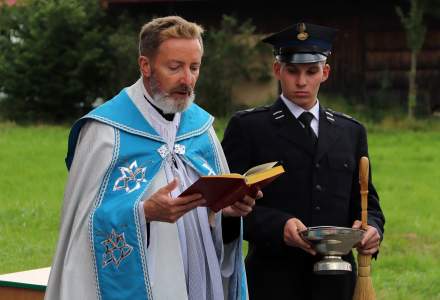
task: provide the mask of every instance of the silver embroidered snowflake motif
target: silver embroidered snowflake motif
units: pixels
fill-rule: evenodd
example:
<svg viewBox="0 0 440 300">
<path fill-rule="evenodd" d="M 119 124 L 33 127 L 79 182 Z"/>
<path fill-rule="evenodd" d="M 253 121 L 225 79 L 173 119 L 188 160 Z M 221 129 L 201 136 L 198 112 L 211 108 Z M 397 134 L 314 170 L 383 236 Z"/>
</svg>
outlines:
<svg viewBox="0 0 440 300">
<path fill-rule="evenodd" d="M 208 170 L 208 175 L 207 173 L 208 177 L 210 175 L 216 175 L 215 171 L 213 170 L 207 162 L 204 162 L 202 165 L 204 168 Z"/>
<path fill-rule="evenodd" d="M 146 167 L 139 168 L 136 160 L 128 167 L 119 167 L 120 173 L 121 171 L 122 176 L 117 179 L 114 185 L 113 191 L 121 190 L 125 190 L 128 194 L 140 188 L 142 182 L 147 182 L 145 178 Z"/>
<path fill-rule="evenodd" d="M 101 243 L 105 248 L 102 265 L 103 268 L 112 263 L 117 267 L 119 267 L 119 264 L 127 257 L 132 253 L 133 247 L 126 243 L 124 233 L 117 234 L 113 228 L 109 237 Z"/>
</svg>

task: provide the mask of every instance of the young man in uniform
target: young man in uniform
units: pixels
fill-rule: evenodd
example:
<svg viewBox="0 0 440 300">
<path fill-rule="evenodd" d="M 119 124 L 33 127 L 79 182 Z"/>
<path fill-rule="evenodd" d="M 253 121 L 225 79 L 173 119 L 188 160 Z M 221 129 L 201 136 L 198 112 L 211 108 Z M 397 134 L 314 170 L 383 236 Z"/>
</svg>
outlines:
<svg viewBox="0 0 440 300">
<path fill-rule="evenodd" d="M 222 143 L 231 171 L 241 173 L 251 167 L 265 162 L 280 161 L 287 172 L 265 189 L 263 198 L 257 201 L 253 211 L 245 218 L 244 235 L 249 242 L 249 249 L 246 262 L 250 299 L 351 299 L 356 277 L 354 259 L 351 253 L 343 258 L 352 264 L 353 271 L 344 275 L 314 275 L 313 264 L 320 259 L 310 245 L 301 238 L 299 232 L 311 226 L 327 225 L 360 228 L 360 196 L 358 178 L 358 166 L 360 157 L 368 155 L 366 130 L 359 122 L 346 115 L 335 112 L 322 106 L 317 97 L 320 86 L 329 77 L 330 67 L 326 62 L 337 30 L 311 24 L 299 23 L 262 40 L 274 46 L 275 60 L 273 66 L 274 75 L 280 82 L 282 93 L 273 105 L 240 112 L 233 116 L 226 130 Z M 357 249 L 362 253 L 376 255 L 383 236 L 384 217 L 380 208 L 378 196 L 370 178 L 368 204 L 368 229 Z"/>
</svg>

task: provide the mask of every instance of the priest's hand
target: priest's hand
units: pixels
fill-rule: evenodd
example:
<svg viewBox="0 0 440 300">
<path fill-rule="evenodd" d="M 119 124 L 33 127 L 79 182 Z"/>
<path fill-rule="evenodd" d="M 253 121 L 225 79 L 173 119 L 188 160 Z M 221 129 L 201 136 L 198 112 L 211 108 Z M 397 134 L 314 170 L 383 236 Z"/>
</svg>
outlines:
<svg viewBox="0 0 440 300">
<path fill-rule="evenodd" d="M 245 216 L 251 212 L 255 204 L 255 200 L 263 197 L 263 194 L 261 190 L 258 190 L 258 191 L 254 197 L 247 195 L 241 200 L 236 202 L 233 204 L 227 207 L 223 208 L 222 212 L 224 216 L 229 217 L 241 217 Z"/>
<path fill-rule="evenodd" d="M 380 235 L 378 231 L 375 227 L 368 225 L 367 229 L 362 240 L 361 241 L 358 245 L 356 245 L 358 252 L 365 255 L 371 255 L 375 253 L 379 250 L 380 242 Z M 352 228 L 356 229 L 360 229 L 362 224 L 362 222 L 358 220 L 356 220 L 353 224 Z"/>
<path fill-rule="evenodd" d="M 187 212 L 199 206 L 206 204 L 206 201 L 201 194 L 195 194 L 174 198 L 172 198 L 170 194 L 178 185 L 178 180 L 176 177 L 172 182 L 161 188 L 148 199 L 144 201 L 143 206 L 147 222 L 154 221 L 160 221 L 172 223 L 176 222 L 179 218 Z"/>
<path fill-rule="evenodd" d="M 316 251 L 312 249 L 311 245 L 307 241 L 303 240 L 299 233 L 299 232 L 308 229 L 299 219 L 295 218 L 291 218 L 285 223 L 284 230 L 284 241 L 287 245 L 300 248 L 309 253 L 316 256 Z"/>
</svg>

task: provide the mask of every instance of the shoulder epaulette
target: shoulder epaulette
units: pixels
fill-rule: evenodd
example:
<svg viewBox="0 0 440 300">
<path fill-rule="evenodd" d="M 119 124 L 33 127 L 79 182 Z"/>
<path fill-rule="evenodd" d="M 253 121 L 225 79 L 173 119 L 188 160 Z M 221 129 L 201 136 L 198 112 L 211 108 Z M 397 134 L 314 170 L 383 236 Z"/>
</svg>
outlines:
<svg viewBox="0 0 440 300">
<path fill-rule="evenodd" d="M 253 113 L 261 112 L 266 111 L 268 110 L 270 106 L 268 105 L 265 106 L 252 108 L 251 108 L 244 110 L 238 111 L 235 115 L 242 116 Z"/>
<path fill-rule="evenodd" d="M 356 123 L 361 124 L 360 122 L 351 116 L 344 113 L 338 112 L 333 110 L 329 108 L 325 108 L 324 111 L 327 116 L 333 118 L 333 116 L 336 116 L 341 117 L 348 120 L 352 121 Z"/>
</svg>

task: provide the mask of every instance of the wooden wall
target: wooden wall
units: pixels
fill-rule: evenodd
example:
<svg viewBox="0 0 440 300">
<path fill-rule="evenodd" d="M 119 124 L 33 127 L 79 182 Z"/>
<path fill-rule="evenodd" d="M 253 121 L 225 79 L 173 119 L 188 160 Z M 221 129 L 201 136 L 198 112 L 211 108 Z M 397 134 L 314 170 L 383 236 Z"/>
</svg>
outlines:
<svg viewBox="0 0 440 300">
<path fill-rule="evenodd" d="M 111 14 L 125 10 L 137 15 L 156 15 L 177 14 L 202 24 L 208 28 L 219 24 L 222 14 L 231 14 L 242 20 L 251 18 L 259 33 L 271 33 L 282 29 L 298 21 L 310 22 L 335 27 L 340 30 L 334 44 L 333 52 L 329 60 L 332 68 L 330 79 L 323 86 L 323 90 L 350 96 L 359 101 L 367 102 L 373 97 L 386 94 L 394 95 L 387 100 L 398 105 L 405 102 L 408 88 L 407 76 L 410 66 L 410 54 L 403 29 L 395 10 L 395 6 L 405 4 L 404 0 L 390 0 L 386 1 L 374 0 L 360 2 L 336 0 L 332 1 L 316 0 L 312 3 L 295 1 L 285 2 L 280 1 L 260 2 L 185 1 L 111 0 L 100 0 L 106 4 Z M 432 109 L 440 109 L 440 19 L 428 19 L 428 29 L 424 46 L 418 58 L 418 83 L 421 97 L 425 97 Z"/>
</svg>

